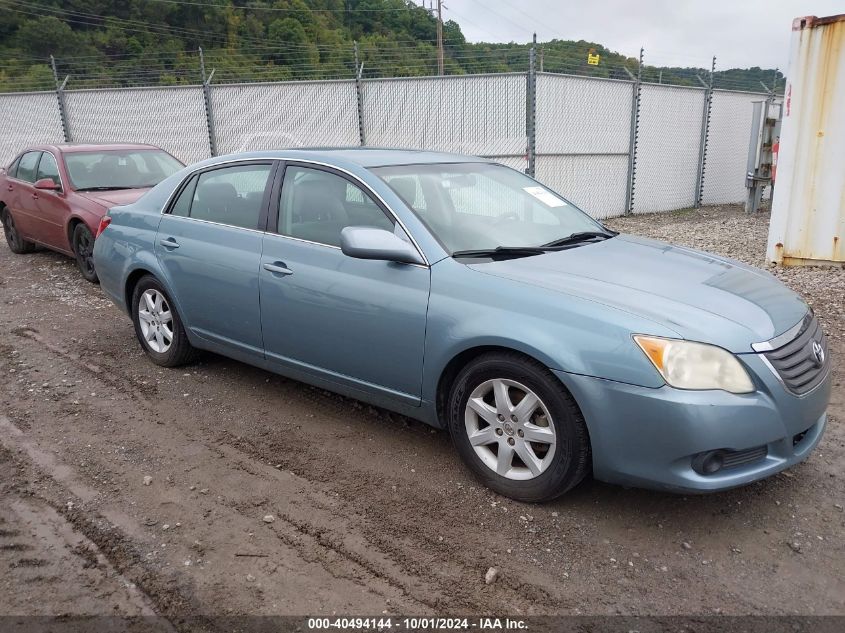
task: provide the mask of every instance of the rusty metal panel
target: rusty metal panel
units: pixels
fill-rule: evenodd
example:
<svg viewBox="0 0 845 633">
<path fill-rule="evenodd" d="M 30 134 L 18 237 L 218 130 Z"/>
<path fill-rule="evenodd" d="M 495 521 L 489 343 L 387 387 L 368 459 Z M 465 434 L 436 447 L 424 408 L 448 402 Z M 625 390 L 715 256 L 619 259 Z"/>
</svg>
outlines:
<svg viewBox="0 0 845 633">
<path fill-rule="evenodd" d="M 811 16 L 794 19 L 786 90 L 783 107 L 783 119 L 767 252 L 767 260 L 788 265 L 815 264 L 845 264 L 845 105 L 845 14 L 821 18 Z"/>
</svg>

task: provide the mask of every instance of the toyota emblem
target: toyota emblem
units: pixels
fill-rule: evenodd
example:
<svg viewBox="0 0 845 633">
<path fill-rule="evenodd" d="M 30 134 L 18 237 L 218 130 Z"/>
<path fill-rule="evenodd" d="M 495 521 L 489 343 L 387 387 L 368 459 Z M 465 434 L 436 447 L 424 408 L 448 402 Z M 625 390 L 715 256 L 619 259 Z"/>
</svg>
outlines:
<svg viewBox="0 0 845 633">
<path fill-rule="evenodd" d="M 812 346 L 812 352 L 816 365 L 820 367 L 823 365 L 825 358 L 825 353 L 823 348 L 821 344 L 817 341 L 813 341 Z"/>
</svg>

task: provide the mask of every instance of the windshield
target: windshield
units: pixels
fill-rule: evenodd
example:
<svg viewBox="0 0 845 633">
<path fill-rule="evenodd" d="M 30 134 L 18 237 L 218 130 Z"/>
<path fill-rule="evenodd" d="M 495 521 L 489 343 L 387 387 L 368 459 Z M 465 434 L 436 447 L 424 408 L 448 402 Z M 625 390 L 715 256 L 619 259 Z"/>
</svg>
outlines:
<svg viewBox="0 0 845 633">
<path fill-rule="evenodd" d="M 105 150 L 94 152 L 65 152 L 64 158 L 67 171 L 73 187 L 77 190 L 132 189 L 152 187 L 184 167 L 179 161 L 162 150 Z"/>
<path fill-rule="evenodd" d="M 603 231 L 603 227 L 580 210 L 536 181 L 510 168 L 490 163 L 454 163 L 393 166 L 371 169 L 379 176 L 412 208 L 440 242 L 452 254 L 465 251 L 521 247 L 538 247 L 552 243 L 577 233 Z"/>
</svg>

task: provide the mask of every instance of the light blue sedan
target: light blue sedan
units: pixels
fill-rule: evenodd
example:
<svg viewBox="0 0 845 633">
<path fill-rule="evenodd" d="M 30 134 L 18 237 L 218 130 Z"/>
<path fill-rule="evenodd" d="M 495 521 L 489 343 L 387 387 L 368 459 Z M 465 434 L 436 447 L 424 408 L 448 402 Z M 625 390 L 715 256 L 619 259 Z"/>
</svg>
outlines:
<svg viewBox="0 0 845 633">
<path fill-rule="evenodd" d="M 208 350 L 404 414 L 449 431 L 461 458 L 489 488 L 516 499 L 541 502 L 565 493 L 590 473 L 607 482 L 679 491 L 713 491 L 741 485 L 769 476 L 806 458 L 822 437 L 831 387 L 829 348 L 818 322 L 803 300 L 764 271 L 718 256 L 610 231 L 559 195 L 525 175 L 485 159 L 437 153 L 368 149 L 271 151 L 219 157 L 192 166 L 163 181 L 135 204 L 111 209 L 99 229 L 93 254 L 103 290 L 133 318 L 138 339 L 152 362 L 170 367 L 191 361 L 198 349 Z"/>
</svg>

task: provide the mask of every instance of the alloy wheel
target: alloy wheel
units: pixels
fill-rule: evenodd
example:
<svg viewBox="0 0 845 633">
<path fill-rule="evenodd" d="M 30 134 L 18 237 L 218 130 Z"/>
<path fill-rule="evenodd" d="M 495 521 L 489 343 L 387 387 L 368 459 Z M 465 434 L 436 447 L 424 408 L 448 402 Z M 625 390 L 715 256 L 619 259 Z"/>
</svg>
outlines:
<svg viewBox="0 0 845 633">
<path fill-rule="evenodd" d="M 506 379 L 490 379 L 478 385 L 470 395 L 465 410 L 465 428 L 469 441 L 477 455 L 485 465 L 500 476 L 514 480 L 529 480 L 540 476 L 552 463 L 557 441 L 555 428 L 546 406 L 531 389 L 515 381 Z"/>
<path fill-rule="evenodd" d="M 138 304 L 138 315 L 141 332 L 145 342 L 153 352 L 166 353 L 173 343 L 173 318 L 171 310 L 164 295 L 156 289 L 148 289 L 142 295 Z"/>
<path fill-rule="evenodd" d="M 85 273 L 90 276 L 95 273 L 93 254 L 94 240 L 89 231 L 80 231 L 76 240 L 75 249 L 78 262 Z"/>
</svg>

